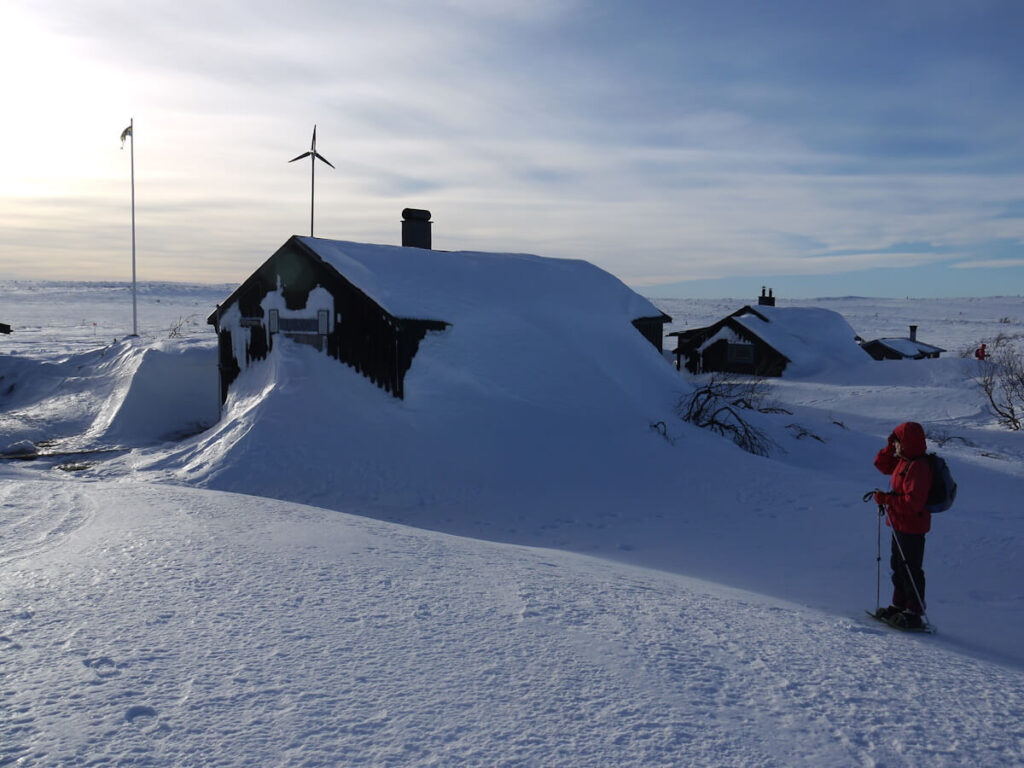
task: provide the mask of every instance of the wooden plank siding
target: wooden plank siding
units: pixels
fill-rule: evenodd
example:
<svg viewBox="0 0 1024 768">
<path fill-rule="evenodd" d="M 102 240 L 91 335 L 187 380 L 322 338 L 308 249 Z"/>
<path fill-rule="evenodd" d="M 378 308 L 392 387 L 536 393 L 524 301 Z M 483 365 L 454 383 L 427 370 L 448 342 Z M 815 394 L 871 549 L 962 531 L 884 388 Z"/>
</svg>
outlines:
<svg viewBox="0 0 1024 768">
<path fill-rule="evenodd" d="M 663 313 L 661 315 L 649 317 L 643 317 L 634 319 L 632 323 L 637 330 L 655 346 L 659 353 L 663 353 L 663 348 L 664 328 L 665 324 L 671 322 L 671 317 Z"/>
</svg>

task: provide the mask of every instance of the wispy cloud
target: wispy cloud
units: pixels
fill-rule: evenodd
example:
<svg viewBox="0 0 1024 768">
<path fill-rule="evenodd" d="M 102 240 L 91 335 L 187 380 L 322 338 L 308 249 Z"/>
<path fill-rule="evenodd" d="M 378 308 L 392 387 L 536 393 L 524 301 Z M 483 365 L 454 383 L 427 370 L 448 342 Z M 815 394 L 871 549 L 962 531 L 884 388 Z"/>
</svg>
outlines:
<svg viewBox="0 0 1024 768">
<path fill-rule="evenodd" d="M 105 0 L 40 0 L 30 9 L 0 11 L 21 35 L 0 56 L 4 70 L 21 70 L 9 93 L 15 119 L 0 127 L 5 173 L 0 185 L 6 248 L 39 248 L 68 222 L 96 220 L 97 233 L 75 224 L 80 259 L 101 265 L 126 194 L 127 155 L 115 141 L 128 117 L 137 118 L 137 191 L 149 265 L 233 280 L 308 221 L 308 176 L 286 161 L 305 148 L 313 122 L 318 124 L 318 146 L 338 169 L 317 176 L 318 231 L 333 237 L 397 240 L 397 213 L 408 204 L 434 210 L 438 247 L 528 251 L 588 258 L 636 285 L 728 276 L 824 273 L 955 262 L 982 270 L 1020 258 L 1024 232 L 1020 192 L 1024 185 L 1024 92 L 1019 77 L 1024 61 L 1016 36 L 1024 12 L 1015 3 L 906 0 L 840 6 L 789 0 L 764 5 L 732 0 L 708 3 L 469 0 L 384 0 L 199 3 L 195 0 L 127 4 Z M 69 244 L 44 265 L 58 271 L 77 248 Z"/>
<path fill-rule="evenodd" d="M 1024 258 L 1018 258 L 1014 259 L 990 259 L 960 262 L 954 263 L 949 266 L 954 269 L 996 269 L 1019 268 L 1024 267 Z"/>
</svg>

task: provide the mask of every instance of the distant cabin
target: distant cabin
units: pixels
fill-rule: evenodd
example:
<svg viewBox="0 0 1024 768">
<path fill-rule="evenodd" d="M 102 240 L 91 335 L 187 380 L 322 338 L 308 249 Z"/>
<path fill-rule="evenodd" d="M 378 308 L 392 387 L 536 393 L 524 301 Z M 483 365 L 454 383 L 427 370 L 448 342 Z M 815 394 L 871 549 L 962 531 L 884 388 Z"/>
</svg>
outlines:
<svg viewBox="0 0 1024 768">
<path fill-rule="evenodd" d="M 7 334 L 11 334 L 11 326 L 8 324 L 0 323 L 0 333 Z"/>
<path fill-rule="evenodd" d="M 855 333 L 843 317 L 834 311 L 809 307 L 776 307 L 772 296 L 770 301 L 761 301 L 756 308 L 748 305 L 709 326 L 669 333 L 678 340 L 674 351 L 677 369 L 684 366 L 692 373 L 718 372 L 769 377 L 782 376 L 785 371 L 806 374 L 830 364 L 846 365 L 870 361 L 857 344 Z"/>
<path fill-rule="evenodd" d="M 557 307 L 562 298 L 598 311 L 625 313 L 634 327 L 661 353 L 664 324 L 672 319 L 606 272 L 583 260 L 548 259 L 532 255 L 434 251 L 419 232 L 419 246 L 376 245 L 298 236 L 291 237 L 208 316 L 218 336 L 221 403 L 226 400 L 231 384 L 244 369 L 263 359 L 282 336 L 314 348 L 352 368 L 396 398 L 404 398 L 406 376 L 426 335 L 446 331 L 466 317 L 467 296 L 486 305 L 486 322 L 493 323 L 509 313 L 530 312 L 532 307 Z M 565 330 L 586 333 L 585 327 Z"/>
<path fill-rule="evenodd" d="M 917 339 L 917 326 L 912 324 L 909 328 L 909 336 L 904 338 L 881 338 L 861 343 L 861 347 L 876 360 L 921 359 L 937 359 L 945 349 L 925 343 Z"/>
</svg>

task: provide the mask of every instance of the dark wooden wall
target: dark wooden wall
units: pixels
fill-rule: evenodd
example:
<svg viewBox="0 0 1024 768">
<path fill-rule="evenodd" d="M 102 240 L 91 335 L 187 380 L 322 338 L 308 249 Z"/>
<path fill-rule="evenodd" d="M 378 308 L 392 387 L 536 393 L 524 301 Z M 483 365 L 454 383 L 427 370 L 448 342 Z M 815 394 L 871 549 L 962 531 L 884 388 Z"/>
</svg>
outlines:
<svg viewBox="0 0 1024 768">
<path fill-rule="evenodd" d="M 671 318 L 667 315 L 663 315 L 658 317 L 647 317 L 634 319 L 632 323 L 636 329 L 655 346 L 659 353 L 663 352 L 664 325 L 668 322 L 671 322 Z"/>
<path fill-rule="evenodd" d="M 404 378 L 427 330 L 442 331 L 449 325 L 442 321 L 395 318 L 293 238 L 261 266 L 217 311 L 222 311 L 236 300 L 246 325 L 246 364 L 265 358 L 274 343 L 274 334 L 267 344 L 266 319 L 260 305 L 267 294 L 277 290 L 279 283 L 288 309 L 297 310 L 306 306 L 309 294 L 318 284 L 334 296 L 335 319 L 340 312 L 340 323 L 332 317 L 333 331 L 322 339 L 326 353 L 338 361 L 348 365 L 397 398 L 404 398 Z M 226 397 L 229 386 L 241 370 L 241 361 L 234 360 L 231 332 L 218 324 L 222 402 Z"/>
</svg>

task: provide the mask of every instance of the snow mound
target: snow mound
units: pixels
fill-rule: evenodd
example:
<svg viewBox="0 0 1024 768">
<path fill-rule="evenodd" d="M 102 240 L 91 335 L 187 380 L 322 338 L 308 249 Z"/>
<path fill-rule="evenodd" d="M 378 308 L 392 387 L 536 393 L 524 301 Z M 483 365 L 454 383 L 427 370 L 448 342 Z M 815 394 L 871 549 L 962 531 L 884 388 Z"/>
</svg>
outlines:
<svg viewBox="0 0 1024 768">
<path fill-rule="evenodd" d="M 6 452 L 12 454 L 17 446 L 33 443 L 47 451 L 81 451 L 142 446 L 196 432 L 215 423 L 219 415 L 215 340 L 194 338 L 149 342 L 131 338 L 100 349 L 73 354 L 51 362 L 11 356 L 0 382 L 3 386 L 0 402 L 6 411 L 0 425 L 0 445 L 10 446 Z"/>
<path fill-rule="evenodd" d="M 669 445 L 650 425 L 675 420 L 678 432 L 684 425 L 670 411 L 684 385 L 671 367 L 633 327 L 625 325 L 618 358 L 610 361 L 601 345 L 522 328 L 521 343 L 526 348 L 543 344 L 547 354 L 518 354 L 504 346 L 476 347 L 470 329 L 458 324 L 446 332 L 426 337 L 406 379 L 406 400 L 395 399 L 356 372 L 309 347 L 281 339 L 264 361 L 247 369 L 233 385 L 218 425 L 160 464 L 188 482 L 212 488 L 246 492 L 342 509 L 370 505 L 392 509 L 414 509 L 440 500 L 486 517 L 526 507 L 554 510 L 570 503 L 573 487 L 605 487 L 609 503 L 629 501 L 631 491 L 646 473 L 632 471 L 647 455 L 663 453 Z"/>
<path fill-rule="evenodd" d="M 174 439 L 203 430 L 216 422 L 219 414 L 218 385 L 215 351 L 209 343 L 190 344 L 168 341 L 148 346 L 130 346 L 113 389 L 87 433 L 88 437 L 98 443 L 133 446 Z"/>
</svg>

